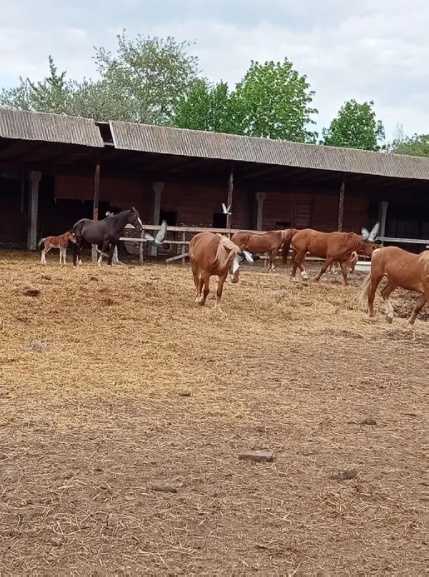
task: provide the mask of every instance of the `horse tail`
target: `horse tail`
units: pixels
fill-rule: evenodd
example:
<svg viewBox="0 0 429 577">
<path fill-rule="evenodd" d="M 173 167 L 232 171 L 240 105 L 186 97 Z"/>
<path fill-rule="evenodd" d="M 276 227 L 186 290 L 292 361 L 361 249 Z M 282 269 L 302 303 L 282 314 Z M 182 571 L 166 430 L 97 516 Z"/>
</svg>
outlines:
<svg viewBox="0 0 429 577">
<path fill-rule="evenodd" d="M 360 293 L 358 298 L 360 306 L 364 309 L 366 309 L 368 304 L 368 296 L 370 288 L 371 280 L 371 271 L 365 278 L 362 284 Z"/>
<path fill-rule="evenodd" d="M 287 230 L 281 232 L 283 232 L 284 240 L 282 246 L 282 261 L 285 266 L 287 262 L 287 259 L 293 237 L 296 232 L 296 229 L 285 229 Z"/>
<path fill-rule="evenodd" d="M 39 241 L 38 246 L 40 249 L 44 243 L 46 239 L 46 238 L 47 237 L 43 238 Z"/>
</svg>

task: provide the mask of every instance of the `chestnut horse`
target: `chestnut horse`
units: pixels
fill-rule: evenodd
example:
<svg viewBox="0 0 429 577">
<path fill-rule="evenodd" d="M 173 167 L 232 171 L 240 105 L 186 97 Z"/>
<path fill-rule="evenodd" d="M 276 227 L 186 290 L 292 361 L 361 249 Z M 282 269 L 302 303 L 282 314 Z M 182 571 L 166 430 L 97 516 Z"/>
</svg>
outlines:
<svg viewBox="0 0 429 577">
<path fill-rule="evenodd" d="M 393 291 L 398 287 L 418 292 L 421 295 L 409 319 L 409 324 L 413 325 L 418 314 L 429 299 L 429 249 L 418 255 L 394 246 L 390 246 L 376 249 L 373 253 L 371 261 L 371 271 L 365 279 L 360 296 L 361 305 L 367 304 L 370 317 L 374 317 L 374 299 L 377 288 L 383 277 L 387 277 L 387 283 L 381 292 L 386 308 L 387 320 L 390 324 L 393 319 L 394 310 L 389 298 Z"/>
<path fill-rule="evenodd" d="M 348 268 L 353 269 L 357 259 L 355 255 L 362 255 L 370 257 L 378 245 L 374 242 L 378 229 L 378 223 L 369 233 L 366 229 L 362 229 L 362 236 L 352 232 L 333 232 L 327 233 L 318 231 L 311 229 L 304 229 L 297 231 L 293 234 L 290 242 L 294 251 L 293 264 L 291 276 L 295 278 L 297 268 L 299 268 L 303 278 L 307 278 L 303 263 L 307 254 L 317 257 L 326 259 L 314 280 L 318 282 L 326 270 L 335 263 L 339 263 L 343 277 L 344 285 L 347 285 L 347 278 Z M 284 250 L 284 255 L 286 255 L 289 247 L 285 245 Z"/>
<path fill-rule="evenodd" d="M 205 304 L 209 291 L 210 276 L 217 276 L 218 280 L 216 302 L 217 307 L 220 303 L 224 284 L 229 270 L 232 266 L 233 282 L 237 282 L 238 279 L 237 274 L 243 257 L 249 262 L 253 262 L 252 257 L 245 251 L 241 251 L 239 247 L 228 238 L 219 234 L 207 231 L 196 234 L 191 240 L 189 246 L 189 254 L 196 291 L 196 301 L 201 305 Z"/>
<path fill-rule="evenodd" d="M 280 250 L 282 250 L 286 244 L 290 247 L 290 239 L 296 231 L 295 229 L 287 229 L 283 230 L 279 230 L 263 232 L 236 232 L 231 239 L 241 250 L 245 250 L 255 254 L 268 253 L 268 262 L 267 260 L 268 271 L 275 271 L 274 260 Z"/>
</svg>

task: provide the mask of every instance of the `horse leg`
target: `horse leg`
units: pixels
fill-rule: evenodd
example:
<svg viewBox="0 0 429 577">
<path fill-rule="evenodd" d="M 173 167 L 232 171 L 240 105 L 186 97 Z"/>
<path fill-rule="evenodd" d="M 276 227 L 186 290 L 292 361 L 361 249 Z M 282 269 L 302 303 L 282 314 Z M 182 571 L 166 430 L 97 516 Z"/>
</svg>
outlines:
<svg viewBox="0 0 429 577">
<path fill-rule="evenodd" d="M 222 297 L 223 288 L 226 278 L 227 275 L 223 275 L 222 277 L 218 277 L 217 289 L 216 296 L 216 302 L 215 306 L 217 307 L 220 306 L 220 302 Z"/>
<path fill-rule="evenodd" d="M 417 316 L 422 309 L 429 297 L 429 291 L 427 291 L 428 295 L 424 294 L 420 296 L 411 315 L 409 319 L 409 325 L 413 325 L 415 321 Z"/>
<path fill-rule="evenodd" d="M 369 317 L 373 318 L 375 316 L 374 309 L 374 302 L 376 291 L 380 282 L 384 275 L 374 276 L 371 272 L 371 275 L 368 281 L 368 290 L 367 295 L 368 307 Z"/>
<path fill-rule="evenodd" d="M 318 282 L 323 274 L 324 274 L 330 265 L 331 267 L 335 259 L 331 258 L 327 258 L 321 268 L 321 269 L 313 281 Z"/>
<path fill-rule="evenodd" d="M 200 282 L 199 271 L 197 264 L 194 262 L 192 262 L 191 265 L 194 283 L 196 291 L 196 300 L 197 302 L 200 292 L 199 286 Z"/>
<path fill-rule="evenodd" d="M 46 248 L 43 248 L 41 252 L 41 264 L 46 265 Z"/>
<path fill-rule="evenodd" d="M 277 254 L 277 250 L 276 250 L 269 252 L 269 258 L 271 266 L 271 272 L 273 272 L 276 270 L 275 267 L 275 263 L 274 265 L 276 254 Z"/>
<path fill-rule="evenodd" d="M 293 264 L 292 268 L 291 277 L 293 279 L 295 279 L 296 273 L 297 268 L 299 268 L 301 272 L 301 277 L 302 275 L 302 271 L 304 270 L 302 264 L 305 259 L 306 250 L 298 252 L 295 252 L 293 256 Z"/>
<path fill-rule="evenodd" d="M 200 294 L 198 302 L 202 307 L 205 304 L 209 291 L 210 275 L 207 273 L 203 273 L 200 277 Z"/>
<path fill-rule="evenodd" d="M 73 266 L 77 266 L 76 265 L 81 263 L 81 259 L 80 258 L 81 255 L 80 248 L 81 250 L 80 243 L 76 238 L 76 241 L 74 245 L 73 246 Z"/>
<path fill-rule="evenodd" d="M 382 297 L 385 303 L 386 310 L 387 322 L 392 323 L 394 314 L 394 310 L 391 302 L 389 297 L 394 290 L 398 287 L 389 280 L 387 284 L 381 292 Z"/>
<path fill-rule="evenodd" d="M 348 284 L 348 278 L 347 276 L 348 272 L 347 267 L 347 263 L 343 262 L 340 262 L 340 266 L 343 278 L 344 286 L 347 286 Z"/>
</svg>

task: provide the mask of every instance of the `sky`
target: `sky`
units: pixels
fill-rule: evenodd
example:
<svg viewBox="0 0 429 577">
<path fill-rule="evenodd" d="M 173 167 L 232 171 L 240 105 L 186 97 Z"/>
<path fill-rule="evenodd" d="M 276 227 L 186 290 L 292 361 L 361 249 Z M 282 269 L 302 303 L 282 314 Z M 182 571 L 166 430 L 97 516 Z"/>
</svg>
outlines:
<svg viewBox="0 0 429 577">
<path fill-rule="evenodd" d="M 212 81 L 225 80 L 232 86 L 242 78 L 251 61 L 281 60 L 286 56 L 299 72 L 306 75 L 315 94 L 313 103 L 318 110 L 317 127 L 327 126 L 344 102 L 351 98 L 361 101 L 373 100 L 378 118 L 383 121 L 388 139 L 396 137 L 401 126 L 405 134 L 429 133 L 429 0 L 362 0 L 355 2 L 342 0 L 163 0 L 1 0 L 0 21 L 0 87 L 14 86 L 22 75 L 35 80 L 43 78 L 47 71 L 48 54 L 52 54 L 59 68 L 67 70 L 69 78 L 96 77 L 93 60 L 94 46 L 102 46 L 113 50 L 116 44 L 116 35 L 125 29 L 129 37 L 137 35 L 173 36 L 178 40 L 193 41 L 191 52 L 199 58 L 201 72 Z"/>
</svg>

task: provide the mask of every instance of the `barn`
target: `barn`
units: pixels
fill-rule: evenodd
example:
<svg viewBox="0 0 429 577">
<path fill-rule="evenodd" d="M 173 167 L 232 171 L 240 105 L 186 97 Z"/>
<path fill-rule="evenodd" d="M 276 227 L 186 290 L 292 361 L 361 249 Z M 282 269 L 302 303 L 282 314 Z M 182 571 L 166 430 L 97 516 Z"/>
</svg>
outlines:
<svg viewBox="0 0 429 577">
<path fill-rule="evenodd" d="M 80 218 L 102 216 L 106 210 L 119 210 L 135 204 L 145 225 L 157 225 L 165 218 L 174 233 L 200 228 L 229 229 L 234 228 L 263 230 L 291 227 L 310 227 L 322 230 L 358 230 L 380 220 L 383 241 L 403 243 L 419 251 L 429 240 L 429 159 L 257 138 L 114 121 L 101 123 L 90 119 L 60 115 L 0 109 L 0 246 L 35 249 L 40 236 L 62 232 Z M 224 215 L 220 207 L 223 202 L 232 206 L 231 215 Z"/>
</svg>

